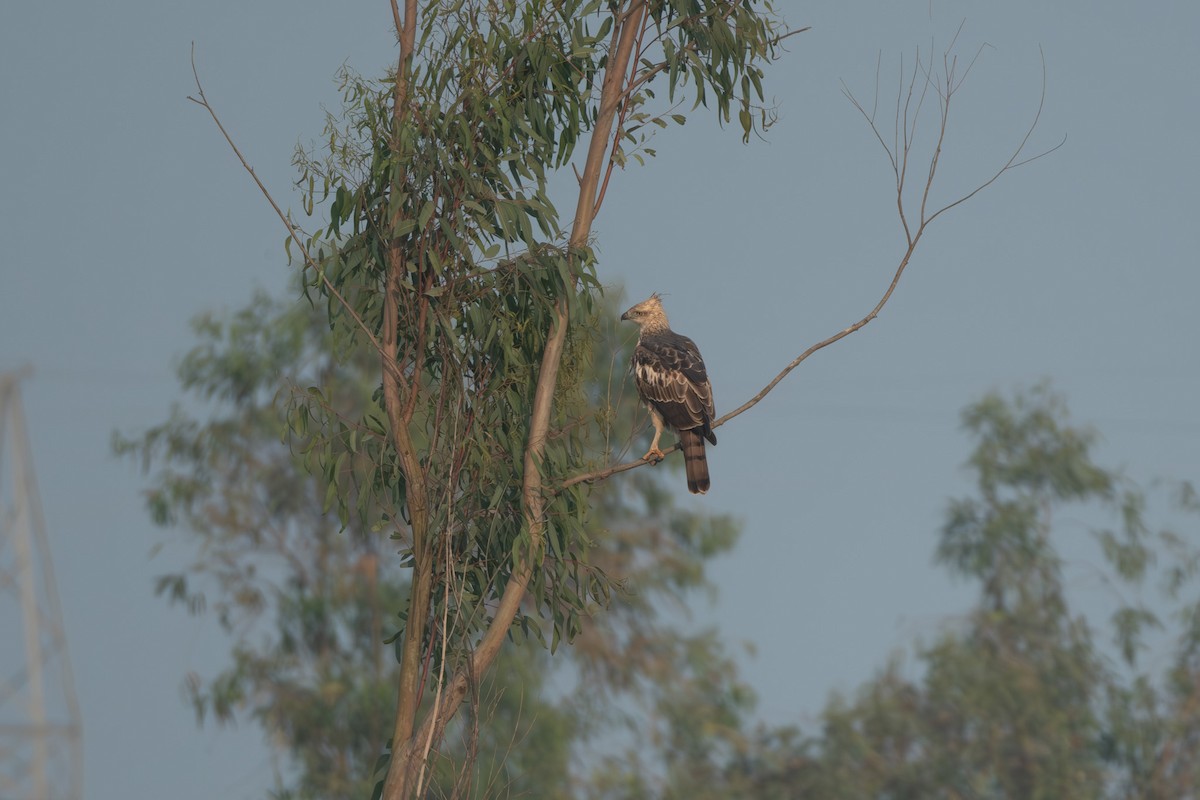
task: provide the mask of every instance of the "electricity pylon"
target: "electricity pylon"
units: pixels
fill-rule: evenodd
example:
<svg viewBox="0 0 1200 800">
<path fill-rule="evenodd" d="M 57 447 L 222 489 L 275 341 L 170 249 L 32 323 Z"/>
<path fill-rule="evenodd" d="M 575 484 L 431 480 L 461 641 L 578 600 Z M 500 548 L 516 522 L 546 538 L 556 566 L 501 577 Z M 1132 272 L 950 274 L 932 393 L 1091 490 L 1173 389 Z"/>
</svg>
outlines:
<svg viewBox="0 0 1200 800">
<path fill-rule="evenodd" d="M 0 798 L 18 800 L 79 800 L 82 795 L 82 759 L 81 724 L 44 523 L 19 394 L 19 380 L 29 374 L 28 368 L 20 372 L 0 374 Z"/>
</svg>

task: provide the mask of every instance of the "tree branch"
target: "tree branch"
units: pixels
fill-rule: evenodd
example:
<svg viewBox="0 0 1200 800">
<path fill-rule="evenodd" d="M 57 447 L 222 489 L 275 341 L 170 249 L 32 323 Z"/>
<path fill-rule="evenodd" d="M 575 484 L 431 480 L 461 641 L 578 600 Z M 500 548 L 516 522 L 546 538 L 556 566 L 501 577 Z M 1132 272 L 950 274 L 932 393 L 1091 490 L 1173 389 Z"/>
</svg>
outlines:
<svg viewBox="0 0 1200 800">
<path fill-rule="evenodd" d="M 409 795 L 418 777 L 414 755 L 419 746 L 412 736 L 422 691 L 421 650 L 425 638 L 433 581 L 433 562 L 429 540 L 430 532 L 426 476 L 410 434 L 401 391 L 405 382 L 397 362 L 399 307 L 406 267 L 402 244 L 392 233 L 400 222 L 403 206 L 397 200 L 408 177 L 404 170 L 394 169 L 393 174 L 392 198 L 395 204 L 386 234 L 383 331 L 385 350 L 381 357 L 383 372 L 383 398 L 393 442 L 405 480 L 405 495 L 412 535 L 413 574 L 408 612 L 399 657 L 399 679 L 396 712 L 393 728 L 393 758 L 385 780 L 382 795 L 385 800 L 401 800 Z M 392 125 L 390 148 L 394 158 L 402 154 L 415 38 L 417 0 L 405 0 L 405 17 L 402 25 L 397 0 L 390 0 L 400 48 L 393 92 Z M 418 390 L 415 386 L 408 386 L 410 394 Z"/>
<path fill-rule="evenodd" d="M 617 153 L 621 145 L 621 140 L 624 135 L 624 127 L 630 108 L 631 89 L 621 92 L 619 112 L 614 133 L 612 137 L 612 146 L 603 180 L 600 185 L 592 211 L 592 219 L 599 214 L 617 159 Z M 631 87 L 637 77 L 638 63 L 641 56 L 644 36 L 647 25 L 647 18 L 643 17 L 637 36 L 634 55 L 630 59 L 630 72 L 629 79 L 623 84 Z"/>
</svg>

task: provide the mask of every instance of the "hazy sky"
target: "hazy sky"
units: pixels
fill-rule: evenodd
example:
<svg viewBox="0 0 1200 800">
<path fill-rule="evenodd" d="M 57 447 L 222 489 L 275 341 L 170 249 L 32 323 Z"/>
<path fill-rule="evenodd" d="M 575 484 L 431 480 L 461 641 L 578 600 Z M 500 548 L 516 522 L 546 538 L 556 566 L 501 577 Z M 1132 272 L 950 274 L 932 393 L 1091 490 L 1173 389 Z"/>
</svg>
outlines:
<svg viewBox="0 0 1200 800">
<path fill-rule="evenodd" d="M 596 227 L 603 280 L 625 285 L 632 300 L 662 290 L 674 327 L 699 342 L 712 375 L 720 414 L 742 403 L 803 349 L 861 318 L 881 296 L 903 250 L 889 167 L 867 126 L 842 94 L 840 80 L 870 102 L 879 59 L 883 108 L 892 99 L 901 55 L 940 53 L 965 18 L 957 49 L 965 60 L 984 50 L 956 100 L 934 202 L 969 191 L 1007 159 L 1037 108 L 1045 52 L 1047 100 L 1030 154 L 1067 140 L 1059 151 L 1010 175 L 934 224 L 891 302 L 876 322 L 810 359 L 756 408 L 722 429 L 710 462 L 714 490 L 697 502 L 742 518 L 746 533 L 735 554 L 714 566 L 720 601 L 694 615 L 758 651 L 742 660 L 769 722 L 811 721 L 831 689 L 852 690 L 898 648 L 909 646 L 966 606 L 971 594 L 931 565 L 931 556 L 947 499 L 970 490 L 957 412 L 988 389 L 1013 389 L 1049 376 L 1069 400 L 1075 418 L 1103 431 L 1099 456 L 1136 476 L 1200 479 L 1199 201 L 1200 61 L 1194 42 L 1200 5 L 1192 2 L 781 2 L 789 22 L 814 29 L 797 37 L 766 83 L 781 116 L 766 141 L 742 145 L 738 129 L 720 131 L 702 109 L 654 142 L 660 157 L 615 177 Z M 199 312 L 242 307 L 255 286 L 282 291 L 288 282 L 281 228 L 204 113 L 191 103 L 190 42 L 213 103 L 264 181 L 293 208 L 291 149 L 320 134 L 323 106 L 337 107 L 332 75 L 343 62 L 373 74 L 393 57 L 387 3 L 242 2 L 172 3 L 129 0 L 123 3 L 8 3 L 0 16 L 0 371 L 31 363 L 37 374 L 22 386 L 85 726 L 86 794 L 89 798 L 258 798 L 272 782 L 272 762 L 256 728 L 198 730 L 179 690 L 185 672 L 210 675 L 224 664 L 227 646 L 210 621 L 192 619 L 152 597 L 153 578 L 188 555 L 178 539 L 151 527 L 141 505 L 142 475 L 108 453 L 112 430 L 137 431 L 162 420 L 178 394 L 171 367 L 193 342 L 187 321 Z"/>
</svg>

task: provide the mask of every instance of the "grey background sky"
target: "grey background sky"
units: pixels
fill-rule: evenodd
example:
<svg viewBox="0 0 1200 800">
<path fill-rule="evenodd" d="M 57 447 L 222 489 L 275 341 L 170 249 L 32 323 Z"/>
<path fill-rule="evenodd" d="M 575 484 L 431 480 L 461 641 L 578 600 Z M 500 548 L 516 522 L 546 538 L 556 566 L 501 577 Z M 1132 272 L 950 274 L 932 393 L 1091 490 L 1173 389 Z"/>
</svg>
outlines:
<svg viewBox="0 0 1200 800">
<path fill-rule="evenodd" d="M 1048 376 L 1068 396 L 1075 418 L 1104 432 L 1099 455 L 1138 477 L 1200 478 L 1199 202 L 1200 62 L 1194 40 L 1200 5 L 1188 2 L 921 2 L 778 2 L 793 26 L 812 25 L 768 76 L 782 118 L 765 141 L 742 146 L 737 129 L 720 131 L 702 111 L 654 142 L 660 157 L 615 177 L 596 229 L 604 281 L 625 284 L 632 300 L 663 290 L 674 327 L 696 339 L 705 353 L 722 413 L 746 400 L 801 350 L 862 317 L 880 297 L 903 250 L 887 163 L 867 127 L 840 92 L 839 79 L 869 100 L 880 54 L 885 86 L 894 86 L 900 55 L 944 47 L 964 18 L 960 54 L 988 45 L 957 101 L 935 199 L 950 200 L 1003 164 L 1037 106 L 1044 48 L 1049 89 L 1033 152 L 1069 137 L 1063 149 L 1010 175 L 932 228 L 888 308 L 864 330 L 813 357 L 755 409 L 723 429 L 710 458 L 714 489 L 700 502 L 745 520 L 742 546 L 715 566 L 720 602 L 695 614 L 758 650 L 743 663 L 767 721 L 812 721 L 830 689 L 852 690 L 894 651 L 930 635 L 971 597 L 930 564 L 946 499 L 968 491 L 958 411 L 989 388 L 1012 389 Z M 152 579 L 187 555 L 175 540 L 152 528 L 142 509 L 138 471 L 108 455 L 111 430 L 136 430 L 162 420 L 178 393 L 170 368 L 193 341 L 187 320 L 204 310 L 240 308 L 257 285 L 281 292 L 287 284 L 282 230 L 203 112 L 189 103 L 191 40 L 211 99 L 263 180 L 293 208 L 291 148 L 320 134 L 322 106 L 337 107 L 332 75 L 343 61 L 372 74 L 393 58 L 386 3 L 167 3 L 131 0 L 119 4 L 7 3 L 0 12 L 0 370 L 32 362 L 37 374 L 22 387 L 84 716 L 87 797 L 261 797 L 274 767 L 256 729 L 198 730 L 178 688 L 187 670 L 212 675 L 228 650 L 209 622 L 190 618 L 152 598 Z"/>
</svg>

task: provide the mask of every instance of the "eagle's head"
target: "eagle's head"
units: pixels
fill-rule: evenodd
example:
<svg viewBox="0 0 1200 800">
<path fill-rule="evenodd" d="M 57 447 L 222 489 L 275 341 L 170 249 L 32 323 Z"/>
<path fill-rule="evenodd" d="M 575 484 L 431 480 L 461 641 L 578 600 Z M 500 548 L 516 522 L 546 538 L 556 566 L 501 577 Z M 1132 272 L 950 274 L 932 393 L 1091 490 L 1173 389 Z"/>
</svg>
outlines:
<svg viewBox="0 0 1200 800">
<path fill-rule="evenodd" d="M 658 293 L 654 293 L 647 299 L 633 306 L 622 314 L 621 320 L 635 322 L 644 330 L 656 330 L 669 328 L 667 318 L 662 306 L 661 297 Z"/>
</svg>

